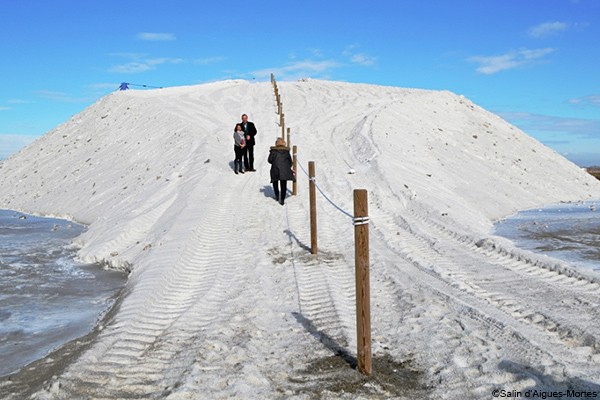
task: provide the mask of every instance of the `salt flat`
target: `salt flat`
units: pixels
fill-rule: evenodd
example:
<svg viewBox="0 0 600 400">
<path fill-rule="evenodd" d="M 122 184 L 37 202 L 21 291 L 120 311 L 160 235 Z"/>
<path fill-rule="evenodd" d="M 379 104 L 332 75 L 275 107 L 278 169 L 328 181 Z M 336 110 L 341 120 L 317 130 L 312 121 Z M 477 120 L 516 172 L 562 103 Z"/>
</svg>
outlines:
<svg viewBox="0 0 600 400">
<path fill-rule="evenodd" d="M 35 398 L 156 398 L 179 399 L 224 398 L 490 398 L 493 390 L 586 390 L 600 392 L 600 287 L 598 276 L 563 262 L 517 249 L 508 241 L 488 234 L 494 221 L 516 211 L 555 202 L 600 199 L 600 181 L 498 117 L 454 93 L 312 80 L 279 83 L 286 120 L 302 165 L 315 160 L 319 187 L 343 210 L 352 211 L 352 189 L 361 187 L 369 191 L 371 250 L 371 293 L 375 379 L 367 383 L 349 366 L 355 353 L 353 230 L 351 219 L 319 196 L 319 256 L 311 257 L 307 178 L 299 172 L 299 196 L 289 198 L 283 208 L 271 198 L 267 153 L 280 131 L 272 84 L 237 80 L 157 90 L 116 92 L 103 98 L 4 162 L 0 169 L 0 207 L 65 217 L 90 225 L 78 241 L 80 258 L 131 271 L 127 289 L 118 309 L 89 346 L 50 382 L 32 389 Z M 257 125 L 256 173 L 233 174 L 233 128 L 243 112 Z M 24 389 L 6 380 L 0 386 L 6 398 L 19 398 Z"/>
</svg>

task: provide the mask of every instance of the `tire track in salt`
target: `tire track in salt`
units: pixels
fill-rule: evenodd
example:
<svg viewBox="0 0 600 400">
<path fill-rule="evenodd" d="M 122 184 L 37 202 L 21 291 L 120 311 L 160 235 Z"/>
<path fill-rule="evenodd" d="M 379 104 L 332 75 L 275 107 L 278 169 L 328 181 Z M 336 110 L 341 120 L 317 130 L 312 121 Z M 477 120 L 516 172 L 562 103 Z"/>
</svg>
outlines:
<svg viewBox="0 0 600 400">
<path fill-rule="evenodd" d="M 567 267 L 556 267 L 548 261 L 535 261 L 524 251 L 520 254 L 515 254 L 487 240 L 474 241 L 423 217 L 417 216 L 419 220 L 437 232 L 437 239 L 444 238 L 459 246 L 444 246 L 443 251 L 449 258 L 462 260 L 460 267 L 452 263 L 445 264 L 438 272 L 452 281 L 462 283 L 464 290 L 469 291 L 516 318 L 537 326 L 549 334 L 553 334 L 570 347 L 589 346 L 595 354 L 600 348 L 600 339 L 592 336 L 594 332 L 600 332 L 600 286 L 593 277 L 587 276 Z M 549 296 L 561 300 L 548 310 L 545 299 Z M 566 299 L 561 295 L 565 289 L 576 295 L 573 299 Z M 571 317 L 576 315 L 576 321 Z"/>
<path fill-rule="evenodd" d="M 390 219 L 389 223 L 390 231 L 399 226 L 401 230 L 396 237 L 387 237 L 388 241 L 404 241 L 413 245 L 403 246 L 403 257 L 427 273 L 438 278 L 459 290 L 486 302 L 495 309 L 500 310 L 507 315 L 536 328 L 529 333 L 536 337 L 555 342 L 562 341 L 562 355 L 556 359 L 570 360 L 577 359 L 579 345 L 587 345 L 592 353 L 597 352 L 599 340 L 586 333 L 600 331 L 598 324 L 598 287 L 595 281 L 573 271 L 563 271 L 567 274 L 558 274 L 561 270 L 543 263 L 539 266 L 546 270 L 555 272 L 539 274 L 531 268 L 533 263 L 524 261 L 521 256 L 507 257 L 501 254 L 506 251 L 492 246 L 491 254 L 482 254 L 481 246 L 448 231 L 428 216 L 422 215 L 410 209 L 408 215 L 399 216 L 389 212 L 389 208 L 383 207 L 383 220 Z M 577 293 L 574 304 L 555 306 L 550 311 L 556 313 L 551 317 L 541 311 L 547 308 L 543 298 L 547 298 L 550 291 L 550 297 L 558 300 L 562 299 L 561 290 L 567 288 L 571 291 L 575 282 L 583 289 Z M 521 286 L 525 283 L 529 287 L 543 286 L 544 297 L 532 294 L 525 299 L 509 289 Z M 357 134 L 371 137 L 373 128 L 367 132 L 359 127 Z M 574 320 L 572 315 L 583 315 L 592 317 Z M 556 330 L 557 326 L 567 326 L 564 330 Z M 499 274 L 498 267 L 503 271 Z M 402 203 L 402 199 L 395 197 Z"/>
<path fill-rule="evenodd" d="M 297 249 L 292 241 L 292 250 L 294 254 L 294 264 L 298 288 L 300 321 L 309 331 L 314 336 L 335 353 L 348 357 L 348 348 L 354 340 L 355 323 L 353 305 L 354 275 L 348 273 L 348 266 L 342 254 L 336 252 L 326 245 L 321 247 L 318 255 L 311 255 L 309 246 L 301 244 L 302 250 Z M 310 235 L 307 211 L 302 207 L 287 207 L 288 225 L 289 235 L 297 238 L 305 238 L 309 243 Z M 319 229 L 320 240 L 322 245 L 333 230 L 324 227 Z"/>
<path fill-rule="evenodd" d="M 175 381 L 189 368 L 190 360 L 177 360 L 185 343 L 208 327 L 221 312 L 222 305 L 231 289 L 236 287 L 234 278 L 237 269 L 242 265 L 245 254 L 243 249 L 229 249 L 229 235 L 226 228 L 233 225 L 234 217 L 227 205 L 234 201 L 233 190 L 226 196 L 220 195 L 204 207 L 208 212 L 203 214 L 201 224 L 191 232 L 191 236 L 175 263 L 166 251 L 153 262 L 160 265 L 172 265 L 168 278 L 156 288 L 156 294 L 142 312 L 131 321 L 127 321 L 127 309 L 122 310 L 125 314 L 114 323 L 115 327 L 101 338 L 109 341 L 107 350 L 98 362 L 84 367 L 82 373 L 76 373 L 65 386 L 73 395 L 94 393 L 114 397 L 135 398 L 139 396 L 160 396 L 169 380 Z M 158 276 L 151 285 L 155 287 L 163 276 Z M 185 214 L 197 215 L 191 210 Z"/>
<path fill-rule="evenodd" d="M 502 343 L 502 347 L 513 349 L 509 354 L 519 354 L 522 360 L 525 360 L 527 365 L 544 365 L 548 368 L 561 368 L 565 361 L 578 360 L 579 349 L 568 346 L 552 333 L 552 329 L 539 329 L 539 325 L 532 325 L 532 320 L 512 313 L 495 298 L 484 293 L 472 284 L 474 271 L 460 276 L 459 279 L 449 279 L 438 272 L 452 268 L 459 272 L 464 266 L 462 260 L 469 257 L 468 253 L 453 254 L 453 247 L 438 250 L 426 240 L 414 232 L 414 225 L 402 226 L 402 221 L 385 222 L 378 218 L 379 223 L 394 224 L 399 231 L 397 237 L 393 240 L 381 237 L 380 230 L 374 230 L 392 251 L 396 252 L 411 265 L 426 274 L 419 277 L 419 282 L 429 282 L 429 286 L 448 299 L 459 314 L 484 325 L 486 333 L 494 342 Z M 464 365 L 475 380 L 480 380 L 484 375 L 472 366 Z M 484 263 L 490 265 L 489 260 L 477 259 L 473 264 L 474 268 Z M 553 343 L 554 345 L 543 350 L 535 343 Z M 490 383 L 479 381 L 480 385 L 473 383 L 473 388 Z M 388 268 L 388 274 L 396 275 L 392 268 Z M 479 276 L 484 279 L 486 274 L 481 272 Z M 531 304 L 525 303 L 524 307 L 531 307 Z M 446 367 L 444 373 L 450 372 Z M 408 254 L 406 249 L 412 249 Z M 454 260 L 461 260 L 458 264 Z M 463 362 L 470 358 L 466 357 Z"/>
<path fill-rule="evenodd" d="M 510 354 L 516 354 L 535 365 L 541 365 L 541 360 L 547 359 L 545 353 L 534 342 L 523 338 L 519 333 L 522 329 L 511 322 L 502 314 L 486 305 L 479 300 L 453 287 L 433 273 L 423 264 L 433 261 L 425 246 L 414 248 L 424 259 L 418 260 L 400 253 L 394 244 L 381 236 L 377 229 L 373 229 L 374 243 L 381 259 L 388 260 L 400 256 L 398 263 L 391 264 L 382 261 L 383 275 L 397 283 L 401 282 L 408 287 L 396 301 L 403 312 L 402 320 L 398 327 L 398 337 L 404 338 L 413 347 L 407 348 L 404 343 L 398 344 L 391 337 L 389 347 L 400 347 L 430 374 L 429 378 L 436 387 L 443 387 L 445 395 L 454 391 L 463 394 L 468 393 L 490 384 L 490 371 L 482 372 L 490 367 L 486 361 L 493 359 L 497 351 L 493 348 L 499 345 Z M 401 234 L 398 241 L 412 247 L 416 243 L 410 243 L 411 236 Z M 472 349 L 474 337 L 479 341 L 488 344 Z M 412 304 L 411 309 L 407 310 L 403 302 Z M 422 313 L 426 313 L 431 316 L 423 320 Z M 478 351 L 483 352 L 474 357 L 472 353 Z M 419 342 L 418 337 L 428 338 Z"/>
</svg>

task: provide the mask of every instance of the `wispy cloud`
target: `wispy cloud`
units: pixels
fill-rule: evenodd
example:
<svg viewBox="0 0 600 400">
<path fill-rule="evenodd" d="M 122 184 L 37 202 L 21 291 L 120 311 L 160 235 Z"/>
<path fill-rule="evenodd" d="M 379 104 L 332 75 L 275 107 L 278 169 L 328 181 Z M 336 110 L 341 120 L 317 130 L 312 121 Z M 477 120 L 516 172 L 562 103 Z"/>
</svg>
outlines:
<svg viewBox="0 0 600 400">
<path fill-rule="evenodd" d="M 220 56 L 215 56 L 213 57 L 207 57 L 194 60 L 193 63 L 199 65 L 207 65 L 217 63 L 222 61 L 226 59 L 225 58 Z"/>
<path fill-rule="evenodd" d="M 596 152 L 590 152 L 590 149 L 597 149 L 600 145 L 600 139 L 598 133 L 600 130 L 600 120 L 591 119 L 571 118 L 560 117 L 529 113 L 497 113 L 503 118 L 514 124 L 543 143 L 553 148 L 573 162 L 581 166 L 600 165 L 600 153 Z"/>
<path fill-rule="evenodd" d="M 282 66 L 253 71 L 247 74 L 257 78 L 267 78 L 272 72 L 276 75 L 278 79 L 286 79 L 290 80 L 308 78 L 331 79 L 330 75 L 333 70 L 341 68 L 350 68 L 358 66 L 373 66 L 376 62 L 378 58 L 357 51 L 358 45 L 348 45 L 336 57 L 327 56 L 321 49 L 315 48 L 304 49 L 302 59 L 294 49 L 288 54 L 289 62 Z"/>
<path fill-rule="evenodd" d="M 6 101 L 8 102 L 6 103 L 13 104 L 27 104 L 32 103 L 32 102 L 28 100 L 18 99 L 10 99 Z"/>
<path fill-rule="evenodd" d="M 128 62 L 128 63 L 115 66 L 109 69 L 110 72 L 119 73 L 129 74 L 140 73 L 156 69 L 157 65 L 170 64 L 178 64 L 183 62 L 184 60 L 180 58 L 156 58 L 152 59 L 148 59 L 136 61 Z"/>
<path fill-rule="evenodd" d="M 525 130 L 560 133 L 572 136 L 577 136 L 582 138 L 597 139 L 600 131 L 600 120 L 577 118 L 568 118 L 529 113 L 498 113 L 501 117 L 517 125 Z"/>
<path fill-rule="evenodd" d="M 371 66 L 375 64 L 377 59 L 376 57 L 370 56 L 356 51 L 357 45 L 352 45 L 346 47 L 342 54 L 350 60 L 353 64 L 357 64 L 363 66 Z"/>
<path fill-rule="evenodd" d="M 371 66 L 375 64 L 376 60 L 376 58 L 364 54 L 358 53 L 360 54 L 355 54 L 350 57 L 351 62 L 361 65 L 366 66 Z"/>
<path fill-rule="evenodd" d="M 567 23 L 561 22 L 547 22 L 531 27 L 528 31 L 528 36 L 535 38 L 542 38 L 559 34 L 567 30 L 569 26 Z"/>
<path fill-rule="evenodd" d="M 328 71 L 340 67 L 339 63 L 333 60 L 324 60 L 320 61 L 306 60 L 290 63 L 282 67 L 277 67 L 269 69 L 265 69 L 251 72 L 252 75 L 261 78 L 267 77 L 270 73 L 274 73 L 279 79 L 284 78 L 289 79 L 313 77 L 319 77 Z"/>
<path fill-rule="evenodd" d="M 45 90 L 41 90 L 36 92 L 38 96 L 54 101 L 64 103 L 79 103 L 88 102 L 94 99 L 93 97 L 82 97 L 74 96 L 65 92 L 53 91 Z"/>
<path fill-rule="evenodd" d="M 571 99 L 567 101 L 570 103 L 576 105 L 587 106 L 600 107 L 600 95 L 589 95 L 591 96 L 587 96 Z"/>
<path fill-rule="evenodd" d="M 505 54 L 494 56 L 474 56 L 469 58 L 468 61 L 480 64 L 476 71 L 482 74 L 489 75 L 497 73 L 504 70 L 507 70 L 534 64 L 555 51 L 553 48 L 531 49 L 524 49 L 524 48 L 517 51 L 512 51 Z"/>
<path fill-rule="evenodd" d="M 150 41 L 172 41 L 176 40 L 176 36 L 172 33 L 159 33 L 145 32 L 141 32 L 136 35 L 137 38 L 141 40 Z"/>
<path fill-rule="evenodd" d="M 90 84 L 86 85 L 86 89 L 96 92 L 101 92 L 109 90 L 115 90 L 119 85 L 120 84 L 114 82 L 112 83 L 104 82 L 106 83 L 100 83 Z"/>
<path fill-rule="evenodd" d="M 19 99 L 7 99 L 5 103 L 9 105 L 0 105 L 0 111 L 5 111 L 12 110 L 14 109 L 13 105 L 17 105 L 33 103 L 31 101 Z"/>
</svg>

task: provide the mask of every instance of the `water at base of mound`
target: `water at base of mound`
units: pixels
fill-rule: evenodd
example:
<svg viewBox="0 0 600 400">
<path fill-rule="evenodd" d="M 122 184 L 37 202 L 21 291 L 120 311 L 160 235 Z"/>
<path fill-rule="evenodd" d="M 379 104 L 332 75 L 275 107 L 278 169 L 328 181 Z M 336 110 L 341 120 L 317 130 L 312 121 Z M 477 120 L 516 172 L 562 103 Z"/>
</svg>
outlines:
<svg viewBox="0 0 600 400">
<path fill-rule="evenodd" d="M 103 314 L 114 304 L 116 295 L 126 282 L 126 274 L 104 270 L 97 265 L 83 264 L 75 261 L 76 248 L 71 245 L 72 240 L 84 231 L 85 227 L 65 220 L 36 217 L 8 210 L 0 210 L 0 361 L 0 376 L 11 374 L 28 364 L 43 357 L 63 344 L 89 333 Z"/>
<path fill-rule="evenodd" d="M 522 211 L 515 215 L 500 221 L 496 224 L 492 233 L 510 239 L 521 248 L 548 255 L 600 273 L 600 201 L 585 201 L 587 202 L 567 203 L 549 206 L 544 208 Z"/>
</svg>

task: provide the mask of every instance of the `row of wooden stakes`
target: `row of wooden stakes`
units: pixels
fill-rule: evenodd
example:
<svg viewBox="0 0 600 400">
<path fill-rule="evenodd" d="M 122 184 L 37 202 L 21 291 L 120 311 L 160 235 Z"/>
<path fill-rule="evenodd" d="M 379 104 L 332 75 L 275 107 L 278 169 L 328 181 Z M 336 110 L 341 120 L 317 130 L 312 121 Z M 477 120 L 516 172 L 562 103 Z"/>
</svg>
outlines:
<svg viewBox="0 0 600 400">
<path fill-rule="evenodd" d="M 355 258 L 356 310 L 357 334 L 357 367 L 360 372 L 368 376 L 372 374 L 371 326 L 370 307 L 370 283 L 369 260 L 368 197 L 366 189 L 354 189 L 354 204 Z M 310 212 L 311 240 L 311 253 L 317 255 L 317 224 L 316 201 L 315 166 L 314 160 L 308 162 Z M 285 117 L 278 87 L 274 74 L 270 74 L 277 106 L 277 112 L 280 118 L 281 136 L 285 141 Z M 292 146 L 293 154 L 293 170 L 297 177 L 297 145 Z M 292 195 L 297 195 L 297 178 L 293 182 Z M 291 145 L 290 128 L 287 128 L 287 147 Z"/>
</svg>

